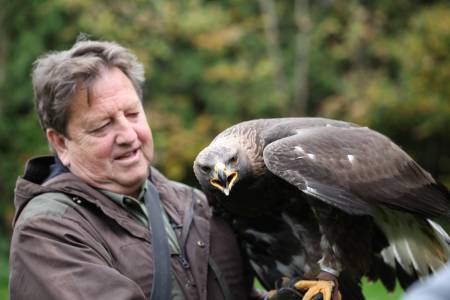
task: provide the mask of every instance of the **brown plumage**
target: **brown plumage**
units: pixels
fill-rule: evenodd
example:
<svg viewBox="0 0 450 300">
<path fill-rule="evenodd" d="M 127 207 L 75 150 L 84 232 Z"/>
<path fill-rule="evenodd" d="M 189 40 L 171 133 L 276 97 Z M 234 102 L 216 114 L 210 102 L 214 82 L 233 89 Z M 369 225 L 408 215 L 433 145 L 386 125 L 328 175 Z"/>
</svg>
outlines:
<svg viewBox="0 0 450 300">
<path fill-rule="evenodd" d="M 397 277 L 404 288 L 418 277 L 429 273 L 447 262 L 450 251 L 442 227 L 449 229 L 450 193 L 387 137 L 368 128 L 341 121 L 319 118 L 282 118 L 254 120 L 232 126 L 217 136 L 210 145 L 201 151 L 194 162 L 194 172 L 202 188 L 217 211 L 226 214 L 234 225 L 256 274 L 269 289 L 280 276 L 317 277 L 321 271 L 333 273 L 338 277 L 344 300 L 363 299 L 359 285 L 362 275 L 374 280 L 380 279 L 390 291 L 394 288 Z"/>
</svg>

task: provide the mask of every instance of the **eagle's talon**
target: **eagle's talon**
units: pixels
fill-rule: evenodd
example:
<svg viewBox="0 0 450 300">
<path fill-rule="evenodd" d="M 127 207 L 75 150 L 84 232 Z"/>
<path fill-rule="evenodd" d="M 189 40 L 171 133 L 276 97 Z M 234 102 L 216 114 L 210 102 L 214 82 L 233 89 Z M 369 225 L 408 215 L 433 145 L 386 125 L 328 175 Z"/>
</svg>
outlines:
<svg viewBox="0 0 450 300">
<path fill-rule="evenodd" d="M 332 281 L 317 280 L 317 281 L 302 280 L 295 283 L 295 288 L 301 291 L 306 291 L 304 295 L 302 300 L 311 300 L 316 299 L 315 296 L 322 293 L 322 300 L 341 300 L 341 296 L 339 292 L 337 299 L 333 299 L 332 294 L 333 296 L 333 288 L 335 287 L 335 283 Z"/>
</svg>

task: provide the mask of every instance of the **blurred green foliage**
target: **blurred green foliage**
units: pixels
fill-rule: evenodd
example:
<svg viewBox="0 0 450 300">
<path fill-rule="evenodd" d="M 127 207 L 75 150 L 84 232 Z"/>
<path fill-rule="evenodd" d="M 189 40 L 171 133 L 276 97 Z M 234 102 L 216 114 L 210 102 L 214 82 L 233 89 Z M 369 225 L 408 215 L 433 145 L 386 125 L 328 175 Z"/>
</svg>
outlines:
<svg viewBox="0 0 450 300">
<path fill-rule="evenodd" d="M 354 0 L 286 1 L 264 0 L 255 1 L 233 0 L 144 0 L 125 1 L 63 0 L 0 0 L 0 140 L 0 230 L 8 237 L 13 213 L 13 190 L 16 177 L 21 174 L 25 161 L 32 156 L 49 153 L 33 109 L 30 75 L 33 61 L 46 51 L 68 49 L 81 31 L 102 40 L 114 40 L 133 50 L 145 65 L 147 77 L 144 102 L 154 134 L 157 157 L 155 163 L 169 177 L 195 185 L 191 164 L 196 154 L 218 132 L 233 123 L 252 118 L 288 116 L 323 116 L 351 121 L 377 129 L 392 138 L 437 178 L 448 185 L 450 181 L 450 84 L 450 6 L 448 1 L 400 0 L 358 1 Z"/>
<path fill-rule="evenodd" d="M 400 299 L 403 294 L 403 292 L 399 284 L 398 282 L 395 290 L 391 293 L 386 292 L 386 291 L 382 283 L 378 281 L 376 282 L 368 282 L 367 280 L 363 280 L 362 284 L 364 295 L 367 300 L 396 300 Z"/>
</svg>

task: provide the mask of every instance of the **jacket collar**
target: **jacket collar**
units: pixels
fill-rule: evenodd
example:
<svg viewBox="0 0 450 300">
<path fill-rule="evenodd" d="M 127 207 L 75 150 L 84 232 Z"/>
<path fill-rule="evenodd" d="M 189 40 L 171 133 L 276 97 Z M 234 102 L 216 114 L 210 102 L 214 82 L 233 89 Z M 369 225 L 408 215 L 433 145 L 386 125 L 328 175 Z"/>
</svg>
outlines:
<svg viewBox="0 0 450 300">
<path fill-rule="evenodd" d="M 104 214 L 113 219 L 132 234 L 142 238 L 149 239 L 148 231 L 139 224 L 129 218 L 127 213 L 116 203 L 112 201 L 103 194 L 82 181 L 76 176 L 71 173 L 52 156 L 44 156 L 31 159 L 27 162 L 24 175 L 17 179 L 15 193 L 15 201 L 16 213 L 14 219 L 14 223 L 28 202 L 37 195 L 48 192 L 61 192 L 74 197 L 79 197 L 101 209 Z M 162 203 L 171 219 L 177 224 L 182 225 L 185 214 L 189 211 L 190 202 L 194 199 L 181 199 L 173 187 L 175 183 L 170 181 L 157 170 L 151 167 L 150 172 L 149 179 L 156 187 L 160 195 Z M 189 197 L 193 192 L 183 195 Z"/>
</svg>

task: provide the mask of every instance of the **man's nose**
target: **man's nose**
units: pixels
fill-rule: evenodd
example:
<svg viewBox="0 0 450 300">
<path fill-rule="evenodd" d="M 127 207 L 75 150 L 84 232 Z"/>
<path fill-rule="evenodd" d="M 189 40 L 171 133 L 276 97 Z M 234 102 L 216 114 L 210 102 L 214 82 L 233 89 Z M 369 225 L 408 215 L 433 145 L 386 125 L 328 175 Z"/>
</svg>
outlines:
<svg viewBox="0 0 450 300">
<path fill-rule="evenodd" d="M 129 144 L 133 143 L 136 139 L 137 135 L 132 123 L 125 117 L 123 116 L 124 117 L 120 117 L 117 123 L 118 127 L 117 129 L 118 131 L 116 137 L 116 143 L 119 144 Z"/>
</svg>

